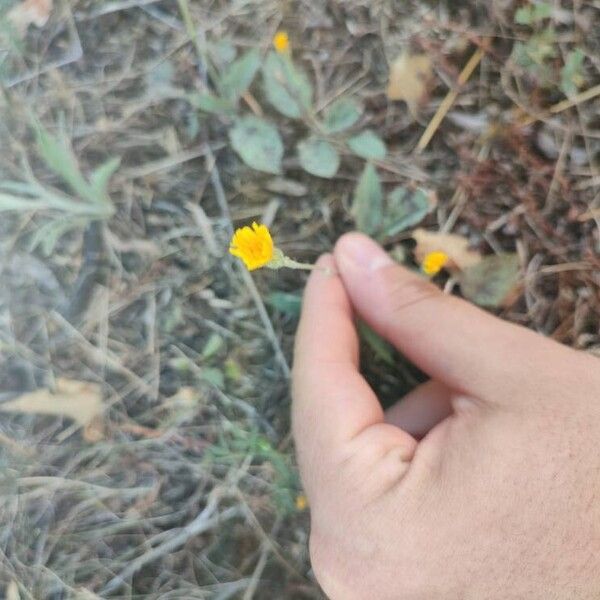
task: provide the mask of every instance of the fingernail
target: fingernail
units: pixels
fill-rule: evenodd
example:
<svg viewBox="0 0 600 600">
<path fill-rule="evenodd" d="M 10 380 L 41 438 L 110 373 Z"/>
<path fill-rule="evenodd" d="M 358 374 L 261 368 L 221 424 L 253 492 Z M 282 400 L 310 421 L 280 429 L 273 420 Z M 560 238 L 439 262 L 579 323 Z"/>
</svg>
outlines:
<svg viewBox="0 0 600 600">
<path fill-rule="evenodd" d="M 395 263 L 384 250 L 375 242 L 366 236 L 361 234 L 350 234 L 343 237 L 338 244 L 338 250 L 339 256 L 343 261 L 347 261 L 364 270 L 372 272 Z"/>
</svg>

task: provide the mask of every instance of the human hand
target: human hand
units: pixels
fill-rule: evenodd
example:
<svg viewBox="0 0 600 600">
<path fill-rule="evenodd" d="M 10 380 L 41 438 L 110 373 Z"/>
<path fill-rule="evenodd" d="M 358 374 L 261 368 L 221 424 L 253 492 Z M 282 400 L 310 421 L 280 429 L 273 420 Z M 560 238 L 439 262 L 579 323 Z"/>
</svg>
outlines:
<svg viewBox="0 0 600 600">
<path fill-rule="evenodd" d="M 511 599 L 600 599 L 600 361 L 497 318 L 460 299 L 442 294 L 434 285 L 394 263 L 377 244 L 357 233 L 341 237 L 332 256 L 321 257 L 319 266 L 335 266 L 340 276 L 314 271 L 307 285 L 297 338 L 293 378 L 293 425 L 301 474 L 311 508 L 310 556 L 318 581 L 332 600 Z M 358 344 L 352 309 L 432 378 L 385 413 L 358 369 Z"/>
</svg>

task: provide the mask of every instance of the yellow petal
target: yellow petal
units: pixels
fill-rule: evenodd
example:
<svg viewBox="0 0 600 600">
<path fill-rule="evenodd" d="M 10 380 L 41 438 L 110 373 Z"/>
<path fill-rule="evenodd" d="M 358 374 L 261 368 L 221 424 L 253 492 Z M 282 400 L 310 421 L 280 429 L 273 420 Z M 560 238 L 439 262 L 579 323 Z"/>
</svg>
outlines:
<svg viewBox="0 0 600 600">
<path fill-rule="evenodd" d="M 289 51 L 289 38 L 287 32 L 283 31 L 278 31 L 273 38 L 272 42 L 275 49 L 279 53 L 285 53 Z"/>
<path fill-rule="evenodd" d="M 440 272 L 443 267 L 445 266 L 449 259 L 448 255 L 444 252 L 440 251 L 434 251 L 427 254 L 424 258 L 421 266 L 424 273 L 430 276 L 433 276 Z"/>
<path fill-rule="evenodd" d="M 232 255 L 241 259 L 249 270 L 254 270 L 264 266 L 272 260 L 274 255 L 274 244 L 269 230 L 264 224 L 260 224 L 253 222 L 251 227 L 245 226 L 236 230 L 233 236 L 230 244 L 229 251 Z"/>
</svg>

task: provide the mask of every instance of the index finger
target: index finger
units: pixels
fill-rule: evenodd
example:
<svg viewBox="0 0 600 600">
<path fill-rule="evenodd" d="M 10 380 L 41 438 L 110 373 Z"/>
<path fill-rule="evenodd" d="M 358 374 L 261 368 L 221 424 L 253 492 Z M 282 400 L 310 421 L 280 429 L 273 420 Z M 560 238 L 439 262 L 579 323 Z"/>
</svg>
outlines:
<svg viewBox="0 0 600 600">
<path fill-rule="evenodd" d="M 354 325 L 351 305 L 339 276 L 334 273 L 335 265 L 331 255 L 324 255 L 317 264 L 319 268 L 312 273 L 305 289 L 301 319 L 297 332 L 292 381 L 293 390 L 292 421 L 300 466 L 306 486 L 308 474 L 314 478 L 314 472 L 322 469 L 323 463 L 333 460 L 341 446 L 370 426 L 384 421 L 384 414 L 377 398 L 358 370 L 358 339 Z"/>
</svg>

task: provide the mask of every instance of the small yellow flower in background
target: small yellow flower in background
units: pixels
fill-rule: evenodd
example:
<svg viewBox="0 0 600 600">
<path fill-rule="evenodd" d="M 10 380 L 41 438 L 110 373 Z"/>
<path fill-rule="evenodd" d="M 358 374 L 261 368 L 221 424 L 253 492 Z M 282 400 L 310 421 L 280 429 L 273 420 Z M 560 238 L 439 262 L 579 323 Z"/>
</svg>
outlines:
<svg viewBox="0 0 600 600">
<path fill-rule="evenodd" d="M 239 228 L 234 233 L 230 243 L 229 251 L 232 255 L 241 259 L 250 271 L 263 267 L 277 269 L 285 267 L 290 268 L 311 270 L 315 268 L 313 264 L 302 263 L 292 260 L 274 245 L 270 232 L 266 225 L 253 222 L 251 227 L 247 226 Z"/>
<path fill-rule="evenodd" d="M 275 49 L 278 53 L 287 53 L 289 50 L 289 38 L 287 32 L 283 31 L 278 31 L 274 36 L 272 42 Z"/>
<path fill-rule="evenodd" d="M 253 222 L 251 227 L 245 226 L 236 230 L 231 241 L 229 252 L 233 255 L 241 259 L 250 271 L 257 269 L 266 265 L 273 260 L 275 249 L 271 235 L 268 228 L 264 225 Z"/>
<path fill-rule="evenodd" d="M 439 273 L 444 266 L 449 262 L 449 256 L 445 252 L 439 251 L 434 251 L 427 254 L 424 258 L 421 267 L 424 273 L 429 276 L 434 276 Z"/>
<path fill-rule="evenodd" d="M 305 511 L 308 506 L 308 502 L 307 498 L 304 494 L 300 494 L 296 497 L 295 502 L 295 506 L 298 511 Z"/>
</svg>

